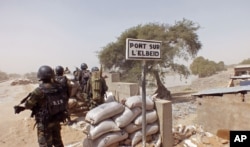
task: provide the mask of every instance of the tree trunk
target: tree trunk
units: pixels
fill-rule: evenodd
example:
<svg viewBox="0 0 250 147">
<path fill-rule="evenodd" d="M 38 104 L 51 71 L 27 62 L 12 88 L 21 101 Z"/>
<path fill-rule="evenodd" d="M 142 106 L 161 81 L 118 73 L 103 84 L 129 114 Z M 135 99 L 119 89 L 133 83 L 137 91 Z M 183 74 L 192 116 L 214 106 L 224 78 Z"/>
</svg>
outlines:
<svg viewBox="0 0 250 147">
<path fill-rule="evenodd" d="M 171 98 L 171 93 L 162 83 L 160 79 L 160 77 L 158 71 L 154 71 L 154 73 L 156 80 L 157 84 L 157 88 L 155 92 L 153 93 L 156 94 L 157 94 L 156 97 L 162 99 L 166 99 L 170 100 Z"/>
</svg>

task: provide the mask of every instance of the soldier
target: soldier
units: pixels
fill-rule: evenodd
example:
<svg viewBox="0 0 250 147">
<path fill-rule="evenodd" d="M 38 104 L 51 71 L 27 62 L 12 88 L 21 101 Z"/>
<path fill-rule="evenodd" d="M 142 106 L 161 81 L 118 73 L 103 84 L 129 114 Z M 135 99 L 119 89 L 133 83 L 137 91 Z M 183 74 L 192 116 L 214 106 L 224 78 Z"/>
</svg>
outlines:
<svg viewBox="0 0 250 147">
<path fill-rule="evenodd" d="M 87 84 L 90 77 L 90 72 L 91 71 L 87 70 L 88 67 L 86 63 L 82 63 L 81 66 L 81 70 L 79 70 L 77 74 L 75 75 L 77 75 L 77 79 L 79 82 L 80 86 L 80 90 L 77 95 L 78 100 L 83 102 L 86 104 L 84 104 L 85 106 L 88 105 L 89 101 L 89 94 L 87 90 Z"/>
<path fill-rule="evenodd" d="M 54 77 L 54 71 L 50 66 L 44 65 L 39 68 L 37 75 L 38 78 L 41 82 L 37 88 L 26 97 L 27 99 L 20 101 L 26 105 L 22 106 L 14 106 L 15 112 L 17 114 L 26 109 L 32 110 L 31 117 L 35 116 L 36 125 L 37 129 L 38 141 L 39 147 L 53 147 L 51 146 L 60 147 L 64 147 L 61 137 L 61 128 L 60 123 L 65 121 L 67 116 L 66 113 L 66 109 L 67 95 L 61 86 L 61 85 L 51 81 Z"/>
<path fill-rule="evenodd" d="M 89 81 L 88 88 L 89 86 L 88 90 L 91 96 L 91 105 L 90 109 L 92 109 L 101 104 L 104 103 L 104 98 L 105 94 L 108 89 L 108 87 L 107 85 L 104 77 L 102 77 L 102 70 L 101 68 L 101 72 L 98 67 L 93 67 L 91 70 L 91 77 Z"/>
<path fill-rule="evenodd" d="M 78 79 L 81 86 L 82 90 L 83 93 L 87 93 L 87 91 L 86 86 L 88 81 L 90 77 L 90 71 L 86 69 L 88 68 L 88 67 L 86 63 L 82 63 L 81 65 L 81 69 Z"/>
<path fill-rule="evenodd" d="M 61 84 L 63 88 L 69 97 L 70 93 L 70 90 L 68 84 L 68 80 L 66 76 L 64 76 L 64 68 L 61 66 L 56 66 L 55 71 L 55 75 L 56 73 L 55 77 L 55 81 Z"/>
<path fill-rule="evenodd" d="M 64 71 L 64 74 L 70 74 L 71 72 L 68 68 L 67 66 Z"/>
<path fill-rule="evenodd" d="M 56 66 L 55 71 L 56 75 L 55 76 L 55 81 L 60 84 L 67 95 L 67 106 L 66 104 L 67 110 L 67 121 L 68 119 L 67 123 L 69 124 L 73 123 L 71 121 L 70 115 L 68 109 L 68 102 L 70 95 L 70 87 L 68 82 L 69 82 L 66 76 L 64 76 L 64 68 L 61 66 Z"/>
</svg>

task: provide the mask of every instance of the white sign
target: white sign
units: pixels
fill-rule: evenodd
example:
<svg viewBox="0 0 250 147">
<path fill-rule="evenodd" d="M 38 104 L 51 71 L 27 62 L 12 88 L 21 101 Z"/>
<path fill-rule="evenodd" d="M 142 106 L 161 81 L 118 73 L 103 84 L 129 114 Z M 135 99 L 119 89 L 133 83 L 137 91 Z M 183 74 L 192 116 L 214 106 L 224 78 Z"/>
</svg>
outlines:
<svg viewBox="0 0 250 147">
<path fill-rule="evenodd" d="M 150 60 L 161 59 L 160 49 L 161 47 L 161 41 L 147 40 L 135 39 L 127 38 L 126 41 L 126 59 L 129 60 Z"/>
</svg>

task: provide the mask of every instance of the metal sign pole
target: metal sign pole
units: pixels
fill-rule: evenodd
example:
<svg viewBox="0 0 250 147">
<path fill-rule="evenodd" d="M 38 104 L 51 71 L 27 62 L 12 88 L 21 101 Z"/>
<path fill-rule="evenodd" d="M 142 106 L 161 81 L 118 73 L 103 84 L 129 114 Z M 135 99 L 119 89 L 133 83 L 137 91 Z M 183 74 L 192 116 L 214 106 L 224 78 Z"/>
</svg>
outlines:
<svg viewBox="0 0 250 147">
<path fill-rule="evenodd" d="M 142 75 L 141 79 L 142 83 L 142 136 L 143 134 L 142 139 L 143 147 L 146 147 L 146 124 L 147 126 L 146 117 L 146 79 L 145 81 L 146 77 L 145 79 L 146 71 L 146 61 L 144 60 L 142 60 Z"/>
</svg>

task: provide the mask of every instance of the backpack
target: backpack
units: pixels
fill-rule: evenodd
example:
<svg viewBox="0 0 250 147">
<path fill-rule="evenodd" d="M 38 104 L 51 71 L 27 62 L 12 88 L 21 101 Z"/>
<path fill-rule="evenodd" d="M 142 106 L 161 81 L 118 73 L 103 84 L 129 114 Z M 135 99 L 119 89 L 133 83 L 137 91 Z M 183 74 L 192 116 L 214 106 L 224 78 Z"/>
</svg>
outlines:
<svg viewBox="0 0 250 147">
<path fill-rule="evenodd" d="M 55 81 L 59 83 L 62 87 L 65 92 L 66 90 L 68 97 L 69 95 L 69 91 L 68 80 L 66 76 L 56 76 L 55 79 Z"/>
<path fill-rule="evenodd" d="M 61 84 L 63 88 L 67 87 L 68 81 L 66 77 L 67 76 L 56 76 L 55 79 L 57 82 Z"/>
<path fill-rule="evenodd" d="M 48 113 L 49 117 L 54 116 L 61 113 L 65 113 L 67 109 L 67 94 L 60 85 L 56 85 L 56 84 L 49 88 L 44 87 L 46 86 L 40 85 L 41 91 L 45 94 L 46 102 L 45 101 L 46 108 L 48 111 Z"/>
<path fill-rule="evenodd" d="M 93 99 L 99 99 L 103 97 L 108 88 L 107 87 L 105 80 L 103 79 L 100 71 L 95 71 L 97 72 L 93 72 L 91 76 L 91 91 Z"/>
</svg>

